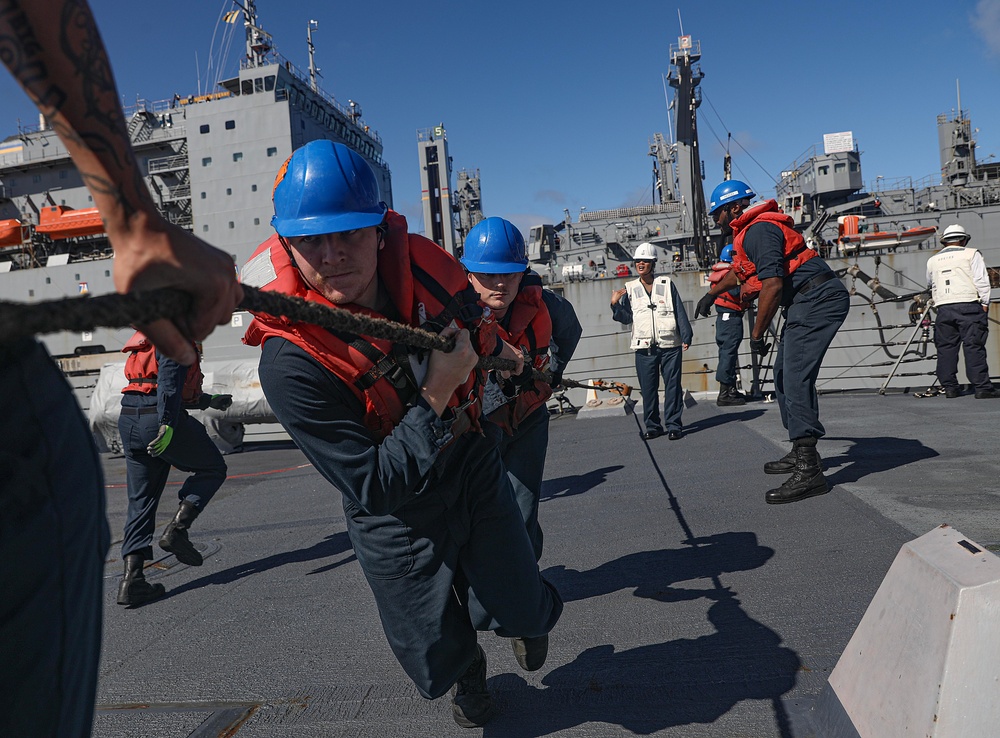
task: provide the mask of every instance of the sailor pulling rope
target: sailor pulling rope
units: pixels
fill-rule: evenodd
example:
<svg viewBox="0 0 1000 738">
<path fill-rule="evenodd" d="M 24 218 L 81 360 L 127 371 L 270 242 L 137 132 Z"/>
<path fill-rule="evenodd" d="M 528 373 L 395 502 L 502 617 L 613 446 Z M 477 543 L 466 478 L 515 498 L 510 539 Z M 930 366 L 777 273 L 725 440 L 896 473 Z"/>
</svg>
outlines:
<svg viewBox="0 0 1000 738">
<path fill-rule="evenodd" d="M 117 328 L 147 323 L 160 318 L 171 319 L 185 314 L 190 308 L 190 295 L 180 290 L 162 289 L 151 291 L 68 298 L 38 302 L 30 304 L 0 301 L 0 345 L 28 336 L 63 331 L 91 331 L 98 327 Z M 450 352 L 454 347 L 454 341 L 425 330 L 386 320 L 335 309 L 276 292 L 266 292 L 244 284 L 244 297 L 239 306 L 243 310 L 278 315 L 330 329 L 389 340 L 412 348 Z M 516 365 L 514 361 L 493 357 L 479 357 L 478 366 L 485 370 L 516 371 Z M 564 378 L 563 386 L 612 391 L 623 395 L 627 385 L 591 386 Z M 534 370 L 538 378 L 548 382 L 548 375 Z"/>
</svg>

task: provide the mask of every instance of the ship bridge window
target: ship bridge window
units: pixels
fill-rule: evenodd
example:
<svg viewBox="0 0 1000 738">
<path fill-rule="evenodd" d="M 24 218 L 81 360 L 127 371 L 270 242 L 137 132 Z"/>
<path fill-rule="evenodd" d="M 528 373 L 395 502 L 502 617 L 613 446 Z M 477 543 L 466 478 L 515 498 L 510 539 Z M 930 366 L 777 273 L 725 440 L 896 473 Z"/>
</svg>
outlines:
<svg viewBox="0 0 1000 738">
<path fill-rule="evenodd" d="M 243 157 L 243 153 L 241 152 L 234 152 L 233 155 L 233 161 L 236 162 L 242 161 Z"/>
<path fill-rule="evenodd" d="M 201 135 L 202 134 L 206 134 L 210 132 L 210 125 L 208 124 L 202 124 L 199 129 Z"/>
<path fill-rule="evenodd" d="M 202 160 L 202 166 L 205 167 L 211 166 L 212 162 L 212 157 L 204 157 Z"/>
<path fill-rule="evenodd" d="M 231 196 L 232 194 L 232 189 L 230 188 L 226 188 L 226 192 L 227 196 Z"/>
<path fill-rule="evenodd" d="M 861 171 L 857 162 L 851 162 L 850 165 L 850 171 L 852 172 L 856 172 Z"/>
<path fill-rule="evenodd" d="M 829 166 L 827 165 L 823 165 L 818 167 L 818 173 L 820 176 L 824 176 L 829 174 Z"/>
<path fill-rule="evenodd" d="M 253 94 L 253 80 L 241 80 L 241 91 L 243 95 L 248 95 Z"/>
<path fill-rule="evenodd" d="M 266 153 L 267 157 L 273 157 L 277 155 L 277 148 L 275 147 L 268 147 Z"/>
<path fill-rule="evenodd" d="M 251 190 L 252 192 L 256 192 L 258 188 L 256 183 L 251 185 Z"/>
<path fill-rule="evenodd" d="M 206 196 L 206 192 L 202 191 L 200 194 L 201 199 L 206 199 L 207 195 Z"/>
<path fill-rule="evenodd" d="M 842 173 L 847 171 L 846 163 L 840 162 L 839 163 L 835 163 L 834 168 L 835 173 Z"/>
<path fill-rule="evenodd" d="M 264 89 L 269 92 L 275 89 L 275 75 L 271 75 L 264 78 Z"/>
<path fill-rule="evenodd" d="M 260 93 L 258 92 L 263 92 L 264 87 L 263 86 L 263 78 L 254 78 L 254 91 Z"/>
<path fill-rule="evenodd" d="M 225 121 L 225 129 L 228 130 L 233 130 L 235 127 L 235 121 L 233 120 L 229 120 Z"/>
</svg>

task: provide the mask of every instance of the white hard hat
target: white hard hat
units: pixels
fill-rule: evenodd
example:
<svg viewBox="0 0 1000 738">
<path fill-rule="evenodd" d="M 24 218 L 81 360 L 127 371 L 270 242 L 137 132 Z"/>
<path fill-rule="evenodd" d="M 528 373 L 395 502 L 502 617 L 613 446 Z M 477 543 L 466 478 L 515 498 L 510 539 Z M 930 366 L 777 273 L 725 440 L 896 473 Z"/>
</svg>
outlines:
<svg viewBox="0 0 1000 738">
<path fill-rule="evenodd" d="M 966 242 L 970 241 L 970 236 L 963 226 L 957 224 L 953 224 L 948 226 L 940 237 L 940 241 L 943 243 L 959 240 Z"/>
<path fill-rule="evenodd" d="M 657 261 L 657 255 L 656 248 L 651 243 L 643 242 L 636 249 L 633 255 L 633 260 L 648 260 Z"/>
</svg>

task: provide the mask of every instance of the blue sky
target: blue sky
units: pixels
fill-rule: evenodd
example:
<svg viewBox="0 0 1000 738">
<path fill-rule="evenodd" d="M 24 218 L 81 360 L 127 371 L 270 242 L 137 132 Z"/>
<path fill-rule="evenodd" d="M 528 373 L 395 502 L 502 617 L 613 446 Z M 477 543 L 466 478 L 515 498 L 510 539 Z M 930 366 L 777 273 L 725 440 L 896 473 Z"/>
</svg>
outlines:
<svg viewBox="0 0 1000 738">
<path fill-rule="evenodd" d="M 422 231 L 416 130 L 444 123 L 455 168 L 480 170 L 485 214 L 507 217 L 523 229 L 537 222 L 558 222 L 567 208 L 576 218 L 582 206 L 592 210 L 651 203 L 651 159 L 647 153 L 652 134 L 669 130 L 662 76 L 669 68 L 668 50 L 682 30 L 701 42 L 704 99 L 699 120 L 707 193 L 722 177 L 723 143 L 731 132 L 734 174 L 766 195 L 779 173 L 830 132 L 852 131 L 861 151 L 864 181 L 936 175 L 940 167 L 935 117 L 957 107 L 956 79 L 977 135 L 979 161 L 1000 152 L 1000 0 L 914 0 L 910 2 L 746 2 L 687 0 L 674 4 L 641 0 L 556 2 L 551 0 L 439 0 L 433 3 L 258 0 L 258 13 L 281 53 L 303 69 L 307 68 L 306 27 L 310 18 L 320 22 L 314 36 L 324 89 L 342 102 L 358 100 L 368 123 L 380 133 L 393 174 L 395 207 L 409 218 L 412 230 Z M 177 0 L 167 3 L 91 0 L 125 101 L 157 100 L 204 90 L 221 74 L 206 72 L 218 19 L 231 5 L 221 0 Z M 18 120 L 34 125 L 38 114 L 8 75 L 0 78 L 0 135 L 14 134 Z M 233 72 L 239 39 L 223 69 Z"/>
</svg>

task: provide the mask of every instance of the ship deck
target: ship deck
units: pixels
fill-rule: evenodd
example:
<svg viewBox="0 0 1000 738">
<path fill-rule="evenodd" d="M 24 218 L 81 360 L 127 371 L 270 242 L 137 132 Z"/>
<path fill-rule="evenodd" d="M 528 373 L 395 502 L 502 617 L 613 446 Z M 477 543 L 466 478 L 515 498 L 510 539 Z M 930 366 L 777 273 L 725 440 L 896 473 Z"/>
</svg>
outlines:
<svg viewBox="0 0 1000 738">
<path fill-rule="evenodd" d="M 120 569 L 117 544 L 125 514 L 124 461 L 105 454 L 109 517 L 114 541 L 106 571 L 105 632 L 94 734 L 100 738 L 233 736 L 237 738 L 364 736 L 630 736 L 801 738 L 812 735 L 809 711 L 902 544 L 944 523 L 987 547 L 1000 537 L 1000 495 L 996 488 L 996 415 L 1000 402 L 866 394 L 821 397 L 828 435 L 821 446 L 832 493 L 791 505 L 765 506 L 762 493 L 783 478 L 764 475 L 761 464 L 787 451 L 775 403 L 720 409 L 707 396 L 685 410 L 686 438 L 641 440 L 637 415 L 553 417 L 540 516 L 545 533 L 544 571 L 567 601 L 544 668 L 529 675 L 518 670 L 507 642 L 488 633 L 479 637 L 488 657 L 489 684 L 502 713 L 482 730 L 463 730 L 453 723 L 447 696 L 432 703 L 421 698 L 395 662 L 382 633 L 376 608 L 347 538 L 339 496 L 288 443 L 258 444 L 228 458 L 231 476 L 192 531 L 192 540 L 207 553 L 204 566 L 191 569 L 166 556 L 149 575 L 169 589 L 165 599 L 130 611 L 113 602 Z M 161 526 L 168 518 L 180 474 L 174 473 L 161 506 Z"/>
</svg>

